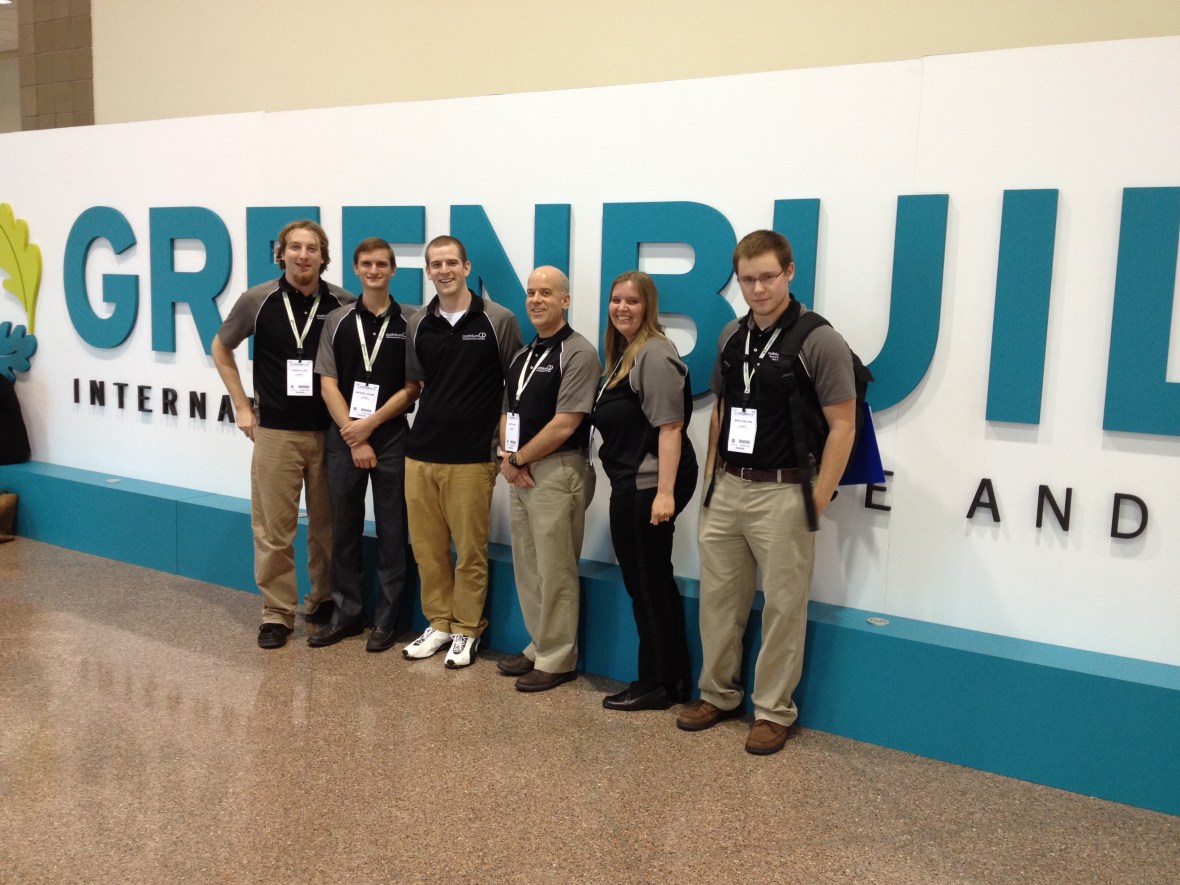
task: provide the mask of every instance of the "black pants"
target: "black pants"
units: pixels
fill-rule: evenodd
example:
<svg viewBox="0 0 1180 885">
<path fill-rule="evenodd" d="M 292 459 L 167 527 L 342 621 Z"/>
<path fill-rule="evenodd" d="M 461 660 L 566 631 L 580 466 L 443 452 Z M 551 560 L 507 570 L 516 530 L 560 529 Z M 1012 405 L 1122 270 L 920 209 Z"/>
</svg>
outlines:
<svg viewBox="0 0 1180 885">
<path fill-rule="evenodd" d="M 626 589 L 632 600 L 639 641 L 638 684 L 645 690 L 661 685 L 677 690 L 690 686 L 690 668 L 687 648 L 683 602 L 673 575 L 672 556 L 675 517 L 659 525 L 651 525 L 651 509 L 656 493 L 655 489 L 613 493 L 610 502 L 610 527 L 613 545 L 622 573 Z M 678 479 L 675 494 L 676 515 L 686 506 L 695 485 L 695 474 L 690 474 L 682 482 Z"/>
<path fill-rule="evenodd" d="M 362 624 L 364 599 L 362 542 L 367 485 L 372 481 L 378 552 L 377 571 L 379 586 L 374 622 L 375 628 L 394 629 L 405 590 L 407 566 L 407 528 L 404 491 L 406 427 L 402 425 L 396 433 L 375 448 L 377 467 L 363 470 L 354 465 L 351 452 L 334 427 L 327 432 L 326 455 L 333 533 L 331 573 L 333 598 L 337 607 L 333 622 L 344 627 Z"/>
</svg>

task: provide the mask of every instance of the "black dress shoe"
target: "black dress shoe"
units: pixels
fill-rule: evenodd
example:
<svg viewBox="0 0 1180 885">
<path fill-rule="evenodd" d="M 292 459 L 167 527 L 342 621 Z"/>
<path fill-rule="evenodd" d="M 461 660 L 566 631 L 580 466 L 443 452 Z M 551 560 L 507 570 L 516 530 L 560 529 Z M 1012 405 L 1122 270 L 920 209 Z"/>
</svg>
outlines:
<svg viewBox="0 0 1180 885">
<path fill-rule="evenodd" d="M 396 641 L 396 635 L 393 630 L 382 628 L 374 628 L 371 633 L 366 643 L 366 652 L 378 653 L 386 651 L 394 645 Z"/>
<path fill-rule="evenodd" d="M 363 632 L 363 627 L 359 625 L 348 626 L 332 625 L 320 630 L 308 637 L 308 645 L 314 648 L 330 646 L 339 642 L 348 637 L 359 635 Z"/>
<path fill-rule="evenodd" d="M 286 643 L 289 636 L 293 631 L 284 625 L 276 623 L 263 623 L 260 628 L 258 639 L 258 646 L 264 649 L 273 649 L 282 647 Z"/>
<path fill-rule="evenodd" d="M 603 699 L 603 708 L 622 711 L 667 710 L 673 703 L 672 695 L 666 686 L 660 685 L 648 689 L 638 685 L 632 685 L 623 691 L 613 695 L 608 696 Z"/>
<path fill-rule="evenodd" d="M 322 602 L 313 610 L 304 614 L 304 618 L 305 622 L 315 624 L 330 624 L 336 608 L 334 601 L 330 599 Z"/>
</svg>

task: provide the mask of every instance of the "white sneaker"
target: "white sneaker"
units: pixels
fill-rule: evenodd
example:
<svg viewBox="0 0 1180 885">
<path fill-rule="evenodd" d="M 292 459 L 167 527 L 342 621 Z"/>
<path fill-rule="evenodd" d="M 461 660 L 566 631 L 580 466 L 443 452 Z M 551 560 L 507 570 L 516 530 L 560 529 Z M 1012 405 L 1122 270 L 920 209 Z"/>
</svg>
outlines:
<svg viewBox="0 0 1180 885">
<path fill-rule="evenodd" d="M 427 627 L 425 631 L 415 640 L 403 649 L 403 656 L 408 659 L 424 659 L 434 655 L 452 642 L 452 634 L 437 630 L 432 627 Z"/>
<path fill-rule="evenodd" d="M 480 641 L 478 637 L 473 638 L 460 634 L 454 634 L 452 645 L 445 658 L 445 666 L 451 669 L 470 666 Z"/>
</svg>

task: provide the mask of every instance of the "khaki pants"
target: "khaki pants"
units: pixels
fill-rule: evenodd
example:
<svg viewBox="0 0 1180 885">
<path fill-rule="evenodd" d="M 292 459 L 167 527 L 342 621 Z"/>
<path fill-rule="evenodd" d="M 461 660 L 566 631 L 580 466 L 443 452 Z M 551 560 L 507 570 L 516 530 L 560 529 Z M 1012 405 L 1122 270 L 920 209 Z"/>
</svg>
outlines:
<svg viewBox="0 0 1180 885">
<path fill-rule="evenodd" d="M 512 549 L 517 591 L 526 628 L 532 641 L 523 653 L 543 672 L 562 673 L 576 669 L 578 654 L 577 638 L 579 618 L 580 588 L 578 565 L 583 539 L 585 511 L 595 488 L 595 475 L 582 452 L 567 451 L 553 454 L 528 466 L 536 485 L 531 488 L 510 487 Z"/>
<path fill-rule="evenodd" d="M 733 709 L 741 703 L 744 691 L 740 683 L 743 635 L 755 595 L 755 566 L 761 570 L 765 603 L 762 615 L 761 649 L 756 660 L 753 693 L 755 717 L 790 726 L 799 714 L 791 696 L 801 677 L 807 621 L 807 604 L 814 560 L 814 536 L 808 529 L 801 489 L 796 484 L 752 483 L 722 472 L 718 477 L 710 506 L 701 508 L 699 522 L 701 573 L 700 596 L 700 626 L 704 661 L 699 682 L 702 698 L 723 709 Z"/>
<path fill-rule="evenodd" d="M 263 599 L 263 623 L 280 623 L 293 629 L 298 600 L 294 547 L 301 489 L 305 488 L 308 520 L 308 569 L 311 580 L 311 591 L 306 601 L 309 612 L 331 597 L 329 573 L 332 532 L 322 432 L 279 430 L 257 427 L 251 468 L 252 522 L 255 550 L 255 579 Z"/>
<path fill-rule="evenodd" d="M 487 593 L 489 514 L 497 468 L 491 461 L 468 464 L 438 464 L 406 458 L 405 490 L 410 537 L 420 576 L 422 609 L 431 626 L 440 631 L 478 637 L 488 625 L 483 613 Z M 453 562 L 451 553 L 452 538 L 457 556 Z"/>
</svg>

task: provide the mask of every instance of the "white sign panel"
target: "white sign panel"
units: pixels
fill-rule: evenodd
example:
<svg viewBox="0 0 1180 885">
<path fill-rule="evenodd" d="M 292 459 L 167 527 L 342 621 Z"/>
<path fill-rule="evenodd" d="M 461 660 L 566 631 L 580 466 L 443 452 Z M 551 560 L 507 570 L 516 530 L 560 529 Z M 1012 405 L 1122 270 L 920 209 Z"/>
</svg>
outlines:
<svg viewBox="0 0 1180 885">
<path fill-rule="evenodd" d="M 33 328 L 37 346 L 26 371 L 9 328 L 0 362 L 17 376 L 37 459 L 246 498 L 250 445 L 219 412 L 223 390 L 206 350 L 216 324 L 246 285 L 280 272 L 263 257 L 280 222 L 314 211 L 332 239 L 331 281 L 350 285 L 351 246 L 371 233 L 397 241 L 399 301 L 424 301 L 423 243 L 446 232 L 465 240 L 486 293 L 522 314 L 522 286 L 534 263 L 565 263 L 572 281 L 571 324 L 595 341 L 601 336 L 603 286 L 634 265 L 657 276 L 667 326 L 703 390 L 720 323 L 744 307 L 728 266 L 735 239 L 756 228 L 780 226 L 797 247 L 797 293 L 831 320 L 879 377 L 870 390 L 888 479 L 884 489 L 845 488 L 823 521 L 814 599 L 1054 644 L 1180 664 L 1180 365 L 1175 298 L 1180 157 L 1180 38 L 955 55 L 909 62 L 599 89 L 270 114 L 235 115 L 0 136 L 0 194 L 44 256 L 37 301 L 0 292 L 0 321 Z M 585 556 L 611 559 L 602 476 L 591 510 Z M 678 521 L 676 563 L 679 574 L 697 573 L 695 502 Z M 700 399 L 691 435 L 702 449 L 710 399 Z M 493 540 L 507 541 L 506 496 L 499 490 Z"/>
</svg>

